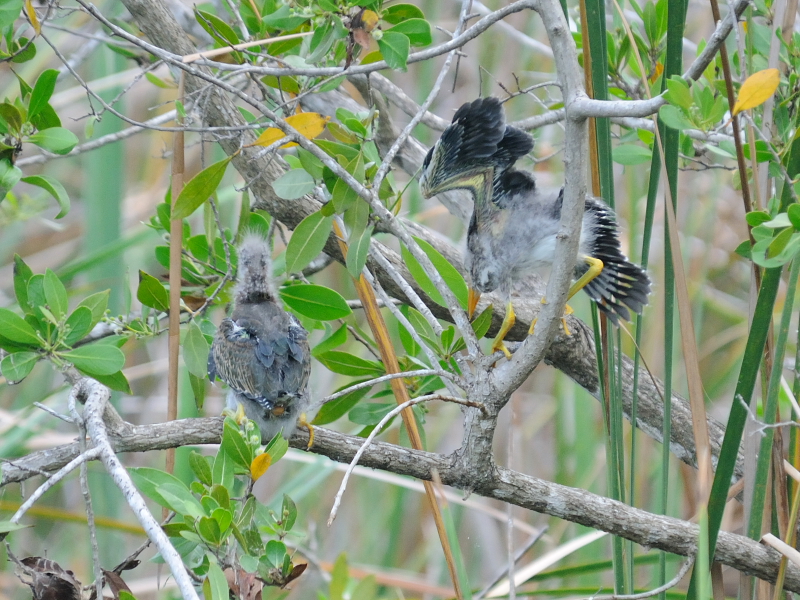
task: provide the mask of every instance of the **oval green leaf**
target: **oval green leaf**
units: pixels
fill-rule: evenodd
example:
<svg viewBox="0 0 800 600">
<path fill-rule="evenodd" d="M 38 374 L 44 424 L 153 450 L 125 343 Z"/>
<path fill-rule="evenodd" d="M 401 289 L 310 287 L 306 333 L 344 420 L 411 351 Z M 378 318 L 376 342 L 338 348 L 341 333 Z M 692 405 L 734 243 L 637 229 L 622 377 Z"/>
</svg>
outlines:
<svg viewBox="0 0 800 600">
<path fill-rule="evenodd" d="M 106 344 L 93 344 L 74 349 L 61 355 L 66 360 L 70 362 L 78 369 L 90 375 L 94 374 L 103 375 L 111 375 L 121 370 L 125 362 L 125 356 L 119 348 Z"/>
<path fill-rule="evenodd" d="M 66 315 L 68 308 L 68 299 L 66 289 L 63 284 L 53 271 L 47 269 L 44 276 L 43 287 L 48 308 L 59 321 Z"/>
<path fill-rule="evenodd" d="M 352 313 L 345 299 L 337 292 L 327 287 L 310 284 L 302 284 L 283 287 L 279 293 L 285 304 L 300 314 L 313 319 L 324 321 L 344 318 Z"/>
<path fill-rule="evenodd" d="M 407 61 L 410 49 L 410 42 L 408 37 L 401 33 L 389 31 L 384 33 L 382 37 L 378 42 L 379 47 L 386 62 L 392 69 L 405 71 L 407 66 Z"/>
<path fill-rule="evenodd" d="M 273 189 L 278 197 L 288 200 L 297 199 L 313 191 L 315 184 L 314 178 L 308 172 L 303 169 L 293 169 L 284 174 L 272 183 Z"/>
<path fill-rule="evenodd" d="M 197 324 L 193 321 L 189 323 L 188 329 L 183 341 L 183 353 L 184 361 L 189 372 L 200 378 L 206 378 L 208 371 L 208 366 L 209 345 L 205 337 Z"/>
<path fill-rule="evenodd" d="M 178 219 L 187 218 L 213 194 L 221 182 L 232 156 L 226 158 L 205 168 L 192 178 L 185 186 L 175 202 L 172 213 L 172 219 Z"/>
<path fill-rule="evenodd" d="M 65 327 L 68 331 L 63 341 L 66 345 L 71 346 L 86 336 L 92 330 L 93 324 L 92 312 L 87 306 L 79 306 L 70 314 L 65 323 Z"/>
<path fill-rule="evenodd" d="M 381 363 L 366 360 L 345 352 L 335 351 L 331 351 L 321 354 L 316 357 L 319 361 L 332 372 L 351 376 L 360 377 L 369 376 L 371 377 L 383 375 L 386 371 Z"/>
<path fill-rule="evenodd" d="M 286 272 L 291 273 L 300 271 L 310 263 L 323 250 L 332 229 L 332 217 L 326 217 L 320 211 L 310 214 L 298 224 L 293 233 L 286 250 Z"/>
<path fill-rule="evenodd" d="M 14 342 L 27 345 L 40 346 L 41 342 L 34 329 L 23 319 L 8 309 L 0 308 L 0 332 L 2 332 L 3 337 Z"/>
<path fill-rule="evenodd" d="M 4 358 L 0 364 L 0 370 L 9 383 L 18 383 L 24 379 L 32 370 L 39 358 L 39 354 L 32 352 L 23 351 L 10 354 Z"/>
<path fill-rule="evenodd" d="M 68 154 L 79 142 L 78 138 L 70 130 L 60 127 L 53 127 L 36 132 L 28 138 L 28 141 L 46 150 L 56 154 L 63 155 Z"/>
<path fill-rule="evenodd" d="M 28 120 L 34 119 L 47 105 L 54 91 L 55 86 L 59 71 L 54 69 L 48 69 L 41 73 L 37 79 L 31 93 L 28 109 Z"/>
<path fill-rule="evenodd" d="M 31 176 L 22 177 L 20 181 L 42 188 L 53 196 L 57 201 L 61 210 L 55 217 L 57 220 L 63 217 L 70 211 L 70 200 L 65 188 L 60 182 L 50 177 L 42 175 L 35 175 Z"/>
<path fill-rule="evenodd" d="M 137 299 L 144 305 L 155 309 L 162 312 L 167 312 L 169 308 L 169 296 L 167 291 L 163 284 L 156 278 L 140 270 L 139 273 L 139 285 L 137 291 Z"/>
</svg>

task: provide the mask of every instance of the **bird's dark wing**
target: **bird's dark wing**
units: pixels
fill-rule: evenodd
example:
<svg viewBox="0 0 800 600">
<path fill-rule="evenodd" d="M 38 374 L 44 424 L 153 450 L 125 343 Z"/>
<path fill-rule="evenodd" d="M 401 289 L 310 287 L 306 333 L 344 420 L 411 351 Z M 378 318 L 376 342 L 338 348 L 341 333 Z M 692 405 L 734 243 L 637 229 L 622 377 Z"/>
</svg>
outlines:
<svg viewBox="0 0 800 600">
<path fill-rule="evenodd" d="M 207 368 L 209 380 L 213 383 L 217 377 L 217 373 L 216 366 L 214 358 L 214 352 L 209 352 L 207 364 Z"/>
<path fill-rule="evenodd" d="M 504 171 L 514 165 L 515 162 L 527 154 L 533 149 L 534 143 L 533 138 L 527 133 L 514 127 L 506 126 L 503 137 L 497 145 L 497 150 L 492 154 L 492 159 L 495 166 L 495 173 L 497 177 L 499 172 Z"/>
<path fill-rule="evenodd" d="M 254 379 L 256 387 L 262 397 L 272 400 L 287 396 L 296 396 L 304 393 L 310 372 L 310 354 L 306 332 L 293 316 L 278 308 L 264 323 L 264 327 L 256 332 L 257 342 L 254 355 L 257 362 Z"/>
<path fill-rule="evenodd" d="M 478 99 L 463 105 L 456 111 L 452 123 L 443 134 L 441 140 L 447 147 L 454 159 L 465 165 L 483 162 L 496 153 L 505 133 L 505 119 L 500 101 L 493 97 Z"/>
<path fill-rule="evenodd" d="M 630 262 L 622 252 L 616 218 L 612 209 L 599 198 L 587 197 L 585 206 L 584 223 L 591 223 L 591 242 L 590 255 L 603 261 L 604 267 L 600 274 L 586 285 L 585 291 L 616 326 L 619 316 L 626 320 L 630 319 L 630 310 L 640 314 L 647 303 L 650 290 L 650 278 L 640 266 Z M 586 269 L 586 265 L 580 262 L 576 267 L 575 277 L 579 277 Z"/>
</svg>

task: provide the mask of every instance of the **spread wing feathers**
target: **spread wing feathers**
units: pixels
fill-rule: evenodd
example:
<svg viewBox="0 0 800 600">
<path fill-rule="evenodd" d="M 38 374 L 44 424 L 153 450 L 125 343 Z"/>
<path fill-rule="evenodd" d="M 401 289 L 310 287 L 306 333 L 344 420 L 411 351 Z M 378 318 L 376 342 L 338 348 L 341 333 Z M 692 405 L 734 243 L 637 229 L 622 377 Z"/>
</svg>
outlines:
<svg viewBox="0 0 800 600">
<path fill-rule="evenodd" d="M 276 307 L 274 313 L 259 321 L 249 316 L 237 318 L 235 314 L 232 322 L 247 333 L 229 336 L 219 335 L 214 339 L 209 360 L 209 377 L 217 376 L 225 382 L 236 392 L 263 405 L 270 405 L 282 399 L 298 397 L 305 394 L 310 371 L 310 355 L 306 332 L 293 316 Z"/>
<path fill-rule="evenodd" d="M 588 197 L 586 201 L 584 219 L 590 218 L 593 223 L 594 240 L 590 249 L 590 255 L 603 261 L 604 267 L 601 273 L 583 288 L 590 297 L 616 326 L 620 316 L 625 320 L 630 320 L 630 311 L 640 314 L 647 302 L 651 284 L 647 273 L 639 266 L 630 262 L 621 250 L 617 225 L 614 213 L 601 199 Z M 581 262 L 576 267 L 576 278 L 583 274 L 589 266 Z"/>
<path fill-rule="evenodd" d="M 456 111 L 451 125 L 443 132 L 439 144 L 441 148 L 441 159 L 449 167 L 460 170 L 484 164 L 488 167 L 493 166 L 497 172 L 506 170 L 533 148 L 533 138 L 526 133 L 518 129 L 506 125 L 502 105 L 496 97 L 486 97 L 464 104 Z"/>
</svg>

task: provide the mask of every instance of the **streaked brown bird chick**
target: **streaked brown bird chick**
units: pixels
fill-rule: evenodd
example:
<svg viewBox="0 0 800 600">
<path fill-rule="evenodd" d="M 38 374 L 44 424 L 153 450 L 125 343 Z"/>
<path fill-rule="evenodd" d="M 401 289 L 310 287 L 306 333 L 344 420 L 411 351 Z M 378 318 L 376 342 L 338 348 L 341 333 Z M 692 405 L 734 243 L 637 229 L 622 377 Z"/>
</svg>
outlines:
<svg viewBox="0 0 800 600">
<path fill-rule="evenodd" d="M 267 443 L 281 430 L 286 440 L 292 435 L 298 423 L 307 427 L 311 435 L 309 446 L 313 443 L 313 431 L 305 421 L 304 411 L 309 407 L 308 383 L 310 372 L 310 354 L 306 331 L 297 319 L 280 306 L 271 281 L 271 254 L 269 242 L 259 235 L 248 234 L 238 248 L 238 270 L 234 309 L 230 317 L 222 320 L 211 348 L 208 361 L 209 378 L 213 382 L 217 377 L 230 386 L 226 404 L 230 411 L 242 411 L 259 426 L 263 443 Z"/>
<path fill-rule="evenodd" d="M 466 189 L 474 196 L 474 208 L 468 231 L 466 261 L 470 276 L 469 312 L 472 316 L 481 294 L 498 290 L 506 302 L 505 318 L 491 350 L 501 350 L 511 358 L 502 340 L 516 321 L 510 299 L 513 283 L 534 270 L 553 263 L 563 200 L 563 190 L 548 194 L 538 190 L 533 174 L 513 168 L 516 161 L 533 149 L 533 139 L 527 133 L 506 124 L 502 106 L 497 98 L 487 97 L 462 105 L 425 159 L 420 184 L 423 195 L 428 197 L 453 189 Z M 574 275 L 576 280 L 569 291 L 569 299 L 583 288 L 602 312 L 616 325 L 620 317 L 629 321 L 631 311 L 639 314 L 648 301 L 651 280 L 642 268 L 630 262 L 621 251 L 615 212 L 599 198 L 587 196 Z"/>
</svg>

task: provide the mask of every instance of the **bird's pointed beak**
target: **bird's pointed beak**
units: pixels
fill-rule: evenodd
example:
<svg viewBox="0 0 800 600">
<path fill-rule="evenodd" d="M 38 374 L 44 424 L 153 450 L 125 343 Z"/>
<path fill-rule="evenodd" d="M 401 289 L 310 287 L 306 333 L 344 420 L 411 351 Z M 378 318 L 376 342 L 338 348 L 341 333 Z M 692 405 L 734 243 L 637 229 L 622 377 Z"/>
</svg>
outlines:
<svg viewBox="0 0 800 600">
<path fill-rule="evenodd" d="M 468 296 L 468 316 L 470 320 L 472 319 L 476 308 L 482 294 L 470 286 Z"/>
</svg>

